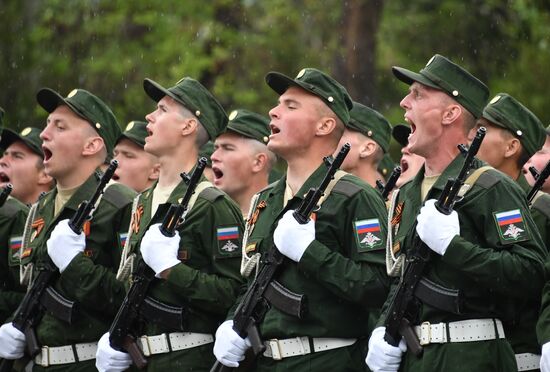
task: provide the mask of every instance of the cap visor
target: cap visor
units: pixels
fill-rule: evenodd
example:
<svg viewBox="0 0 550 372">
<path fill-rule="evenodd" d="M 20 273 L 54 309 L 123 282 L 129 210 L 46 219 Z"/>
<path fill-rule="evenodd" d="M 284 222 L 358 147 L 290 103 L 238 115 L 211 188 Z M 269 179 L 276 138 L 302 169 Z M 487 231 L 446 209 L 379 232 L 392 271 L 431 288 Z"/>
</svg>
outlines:
<svg viewBox="0 0 550 372">
<path fill-rule="evenodd" d="M 295 86 L 305 88 L 300 85 L 294 80 L 283 74 L 276 72 L 269 72 L 265 78 L 266 83 L 276 92 L 281 95 L 291 86 Z"/>
<path fill-rule="evenodd" d="M 15 132 L 10 129 L 6 128 L 4 128 L 1 134 L 0 147 L 0 148 L 4 150 L 12 144 L 17 141 L 21 141 L 24 142 L 20 136 Z"/>
<path fill-rule="evenodd" d="M 144 90 L 148 96 L 156 102 L 159 102 L 164 96 L 168 96 L 181 103 L 181 99 L 177 97 L 167 89 L 162 86 L 156 82 L 148 78 L 145 78 L 143 84 Z"/>
<path fill-rule="evenodd" d="M 441 88 L 424 76 L 420 74 L 397 66 L 393 66 L 392 71 L 395 77 L 406 84 L 410 85 L 414 82 L 418 82 L 424 85 L 440 90 Z"/>
<path fill-rule="evenodd" d="M 405 147 L 408 143 L 408 137 L 411 132 L 411 128 L 405 125 L 399 124 L 392 128 L 392 135 L 395 140 L 403 147 Z"/>
<path fill-rule="evenodd" d="M 118 138 L 115 145 L 117 145 L 119 144 L 121 140 L 126 139 L 143 149 L 144 147 L 145 141 L 133 136 L 126 134 L 122 133 Z"/>
<path fill-rule="evenodd" d="M 63 105 L 68 105 L 64 98 L 60 94 L 49 88 L 43 88 L 38 91 L 36 97 L 37 101 L 40 105 L 45 110 L 49 113 L 53 112 L 58 106 Z"/>
</svg>

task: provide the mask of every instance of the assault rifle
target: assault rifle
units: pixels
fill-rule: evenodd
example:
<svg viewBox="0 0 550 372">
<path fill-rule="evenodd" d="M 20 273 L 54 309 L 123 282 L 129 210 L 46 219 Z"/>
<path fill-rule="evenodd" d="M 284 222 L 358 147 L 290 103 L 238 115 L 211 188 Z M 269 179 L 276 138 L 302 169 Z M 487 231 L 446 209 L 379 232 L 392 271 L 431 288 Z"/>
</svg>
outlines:
<svg viewBox="0 0 550 372">
<path fill-rule="evenodd" d="M 6 201 L 10 193 L 12 192 L 13 188 L 12 184 L 10 183 L 3 188 L 1 193 L 0 194 L 0 207 L 2 207 Z"/>
<path fill-rule="evenodd" d="M 34 358 L 41 350 L 36 335 L 35 328 L 40 321 L 45 311 L 55 312 L 55 316 L 71 324 L 75 310 L 74 302 L 66 299 L 51 286 L 60 275 L 58 268 L 47 254 L 44 264 L 38 268 L 39 272 L 30 289 L 25 295 L 14 315 L 13 326 L 25 334 L 27 353 Z M 91 219 L 98 199 L 102 195 L 107 184 L 111 179 L 118 165 L 117 160 L 112 160 L 108 168 L 101 178 L 95 191 L 89 201 L 83 201 L 69 222 L 69 226 L 76 235 L 81 233 L 85 222 Z M 4 359 L 0 364 L 0 372 L 11 371 L 13 360 Z"/>
<path fill-rule="evenodd" d="M 535 167 L 531 166 L 529 170 L 535 180 L 536 181 L 526 197 L 530 205 L 534 198 L 537 193 L 542 187 L 550 175 L 550 161 L 548 161 L 546 165 L 540 173 L 539 173 Z"/>
<path fill-rule="evenodd" d="M 443 299 L 438 305 L 443 305 L 451 311 L 459 308 L 459 295 L 458 291 L 447 289 L 421 277 L 430 259 L 431 251 L 415 233 L 411 249 L 407 251 L 405 271 L 388 307 L 385 324 L 386 330 L 384 338 L 389 344 L 397 347 L 402 336 L 406 341 L 408 350 L 417 356 L 422 355 L 423 349 L 408 319 L 413 313 L 411 307 L 415 304 L 418 297 L 419 288 L 434 288 L 440 292 Z M 439 198 L 435 204 L 438 211 L 446 215 L 452 214 L 455 202 L 459 199 L 458 194 L 466 179 L 486 132 L 485 127 L 480 127 L 477 132 L 475 138 L 467 151 L 464 145 L 459 145 L 459 149 L 466 158 L 458 176 L 454 179 L 449 178 Z"/>
<path fill-rule="evenodd" d="M 274 245 L 262 256 L 261 266 L 257 275 L 248 288 L 234 314 L 233 330 L 243 338 L 249 337 L 254 355 L 258 355 L 265 350 L 258 327 L 268 311 L 273 304 L 268 297 L 267 293 L 272 291 L 272 284 L 276 282 L 275 277 L 285 257 Z M 316 188 L 310 188 L 299 207 L 293 213 L 293 217 L 301 224 L 307 223 L 318 202 L 323 195 L 328 185 L 350 150 L 350 144 L 345 143 L 332 162 L 327 156 L 323 159 L 328 168 L 327 172 L 320 185 Z M 295 311 L 295 316 L 300 318 L 304 316 L 306 311 L 305 297 L 301 295 L 294 295 L 299 306 Z M 225 366 L 217 360 L 209 372 L 229 371 L 233 368 Z M 276 287 L 285 288 L 278 283 Z"/>
<path fill-rule="evenodd" d="M 386 184 L 384 186 L 384 183 L 380 180 L 376 180 L 376 187 L 379 191 L 381 193 L 383 200 L 387 200 L 389 195 L 394 188 L 396 184 L 396 183 L 400 176 L 402 171 L 400 166 L 396 166 L 393 170 Z"/>
<path fill-rule="evenodd" d="M 110 336 L 110 346 L 117 350 L 129 353 L 134 363 L 140 370 L 147 366 L 147 360 L 137 343 L 140 322 L 143 318 L 151 321 L 160 322 L 172 328 L 183 330 L 186 315 L 184 308 L 167 305 L 147 296 L 150 285 L 155 277 L 155 272 L 140 258 L 136 269 L 132 276 L 132 283 L 118 312 L 109 330 Z M 185 172 L 180 175 L 187 185 L 187 189 L 184 196 L 179 204 L 172 204 L 166 214 L 161 225 L 160 230 L 164 236 L 171 237 L 175 235 L 176 228 L 184 222 L 188 209 L 189 202 L 198 184 L 208 160 L 202 156 L 190 177 Z"/>
</svg>

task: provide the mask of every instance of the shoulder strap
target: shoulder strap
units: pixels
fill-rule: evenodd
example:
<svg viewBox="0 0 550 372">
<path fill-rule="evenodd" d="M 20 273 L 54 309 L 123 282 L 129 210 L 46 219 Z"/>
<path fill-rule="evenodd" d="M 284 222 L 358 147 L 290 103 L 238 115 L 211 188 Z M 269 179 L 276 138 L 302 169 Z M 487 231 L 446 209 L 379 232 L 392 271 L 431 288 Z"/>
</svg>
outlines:
<svg viewBox="0 0 550 372">
<path fill-rule="evenodd" d="M 317 204 L 318 209 L 322 204 L 328 197 L 338 182 L 341 178 L 348 174 L 348 173 L 342 170 L 338 170 L 335 174 L 333 179 L 330 181 L 325 190 L 324 194 L 319 200 Z"/>
<path fill-rule="evenodd" d="M 474 171 L 466 180 L 464 184 L 459 191 L 458 195 L 459 197 L 463 197 L 475 184 L 482 174 L 491 169 L 493 169 L 493 167 L 487 165 L 479 168 Z"/>
</svg>

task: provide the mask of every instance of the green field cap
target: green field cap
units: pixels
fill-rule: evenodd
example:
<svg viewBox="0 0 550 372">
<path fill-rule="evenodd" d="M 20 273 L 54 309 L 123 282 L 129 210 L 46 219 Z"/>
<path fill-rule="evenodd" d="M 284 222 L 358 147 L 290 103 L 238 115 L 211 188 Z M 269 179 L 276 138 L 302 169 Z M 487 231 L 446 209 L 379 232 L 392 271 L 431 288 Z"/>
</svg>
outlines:
<svg viewBox="0 0 550 372">
<path fill-rule="evenodd" d="M 127 124 L 124 132 L 118 137 L 117 144 L 124 138 L 125 138 L 131 141 L 142 148 L 144 147 L 145 143 L 145 138 L 149 135 L 146 127 L 148 122 L 138 121 L 132 121 Z"/>
<path fill-rule="evenodd" d="M 184 77 L 172 87 L 167 89 L 151 79 L 146 78 L 143 83 L 144 89 L 148 96 L 156 102 L 160 101 L 164 96 L 168 96 L 180 103 L 192 112 L 200 121 L 206 130 L 211 140 L 213 140 L 225 130 L 228 121 L 227 116 L 223 108 L 210 92 L 198 81 L 188 77 Z"/>
<path fill-rule="evenodd" d="M 294 79 L 278 72 L 269 72 L 265 78 L 267 84 L 276 92 L 281 95 L 291 86 L 299 87 L 321 98 L 334 113 L 342 120 L 345 125 L 349 120 L 349 112 L 353 107 L 351 98 L 344 87 L 330 76 L 314 68 L 303 68 Z"/>
<path fill-rule="evenodd" d="M 199 155 L 198 153 L 199 158 L 204 157 L 207 159 L 207 166 L 210 167 L 212 166 L 211 157 L 214 151 L 214 144 L 212 141 L 208 141 L 208 142 L 201 146 L 199 150 Z"/>
<path fill-rule="evenodd" d="M 476 119 L 480 117 L 489 97 L 489 91 L 487 86 L 477 78 L 461 67 L 443 56 L 436 54 L 431 58 L 423 69 L 418 73 L 411 71 L 401 67 L 392 66 L 392 71 L 398 79 L 410 85 L 415 81 L 427 86 L 444 91 L 469 111 Z"/>
<path fill-rule="evenodd" d="M 264 144 L 267 144 L 271 133 L 269 127 L 269 119 L 265 116 L 243 109 L 238 109 L 231 112 L 229 116 L 229 122 L 227 127 L 227 131 L 232 131 L 249 138 L 254 139 Z"/>
<path fill-rule="evenodd" d="M 382 149 L 385 153 L 388 151 L 392 128 L 390 123 L 378 112 L 368 107 L 357 102 L 353 102 L 353 107 L 350 113 L 350 119 L 347 126 L 348 128 L 359 132 L 368 137 L 373 139 Z"/>
<path fill-rule="evenodd" d="M 43 158 L 44 156 L 42 149 L 42 141 L 40 138 L 40 134 L 42 130 L 37 128 L 31 127 L 25 127 L 22 131 L 18 133 L 12 130 L 7 128 L 2 132 L 2 136 L 0 142 L 0 148 L 4 150 L 8 148 L 12 144 L 17 141 L 21 141 L 35 153 Z"/>
<path fill-rule="evenodd" d="M 545 132 L 546 131 L 541 122 L 532 112 L 511 96 L 505 93 L 499 93 L 494 97 L 484 109 L 482 117 L 500 127 L 507 129 L 518 138 L 529 157 L 542 148 L 546 139 Z"/>
<path fill-rule="evenodd" d="M 38 91 L 36 97 L 37 101 L 48 113 L 52 113 L 59 105 L 66 105 L 74 112 L 83 119 L 87 120 L 103 139 L 109 156 L 112 156 L 112 151 L 117 140 L 121 133 L 121 130 L 118 124 L 115 116 L 109 107 L 99 98 L 93 94 L 83 89 L 73 89 L 66 97 L 62 97 L 59 93 L 49 88 L 43 88 Z"/>
</svg>

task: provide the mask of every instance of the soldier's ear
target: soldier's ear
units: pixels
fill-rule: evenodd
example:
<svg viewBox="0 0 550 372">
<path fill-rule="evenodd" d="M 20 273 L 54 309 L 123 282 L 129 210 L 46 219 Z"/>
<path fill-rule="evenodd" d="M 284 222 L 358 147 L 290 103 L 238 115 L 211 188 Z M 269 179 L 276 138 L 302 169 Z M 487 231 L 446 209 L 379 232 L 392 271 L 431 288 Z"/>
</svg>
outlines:
<svg viewBox="0 0 550 372">
<path fill-rule="evenodd" d="M 333 117 L 325 116 L 320 119 L 318 123 L 316 133 L 315 133 L 317 136 L 321 136 L 328 135 L 334 131 L 336 127 L 336 121 Z"/>
<path fill-rule="evenodd" d="M 268 160 L 268 158 L 267 154 L 263 153 L 260 152 L 255 155 L 254 158 L 252 165 L 252 171 L 256 173 L 261 171 L 266 168 Z"/>
<path fill-rule="evenodd" d="M 359 157 L 363 159 L 373 155 L 373 154 L 376 150 L 376 144 L 373 140 L 369 139 L 367 139 L 360 145 L 359 150 Z"/>
<path fill-rule="evenodd" d="M 152 168 L 148 177 L 148 180 L 155 181 L 159 178 L 160 172 L 160 163 L 156 163 Z"/>
<path fill-rule="evenodd" d="M 448 125 L 452 124 L 461 116 L 463 108 L 460 105 L 456 104 L 451 104 L 443 111 L 442 120 L 442 124 L 444 125 Z"/>
<path fill-rule="evenodd" d="M 82 155 L 87 156 L 93 156 L 99 153 L 106 148 L 105 147 L 104 141 L 101 137 L 97 136 L 93 136 L 95 137 L 88 137 L 85 141 L 85 143 L 82 151 Z"/>
<path fill-rule="evenodd" d="M 506 147 L 504 154 L 504 158 L 509 158 L 517 155 L 518 157 L 521 152 L 521 144 L 518 138 L 513 138 L 507 142 Z"/>
<path fill-rule="evenodd" d="M 42 168 L 38 170 L 38 182 L 37 180 L 38 185 L 42 186 L 46 185 L 50 185 L 53 183 L 53 179 L 50 175 L 46 174 L 45 170 L 46 169 Z"/>
</svg>

